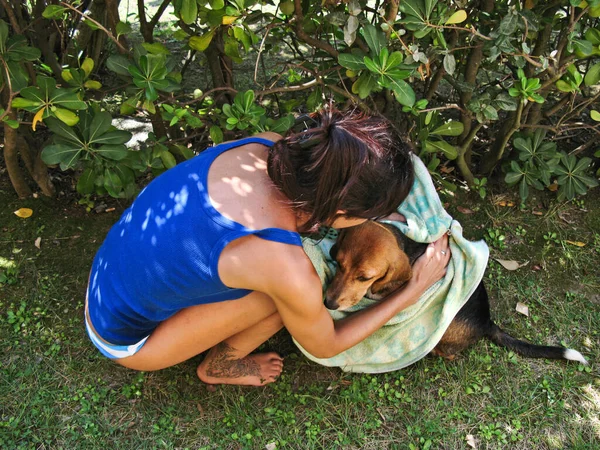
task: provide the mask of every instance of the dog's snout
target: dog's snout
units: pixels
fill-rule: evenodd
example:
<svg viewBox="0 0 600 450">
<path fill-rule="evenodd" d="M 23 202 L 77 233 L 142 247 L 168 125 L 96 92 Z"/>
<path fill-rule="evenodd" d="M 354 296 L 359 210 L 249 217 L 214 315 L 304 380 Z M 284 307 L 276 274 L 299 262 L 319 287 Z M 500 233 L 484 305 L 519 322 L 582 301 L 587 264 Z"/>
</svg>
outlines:
<svg viewBox="0 0 600 450">
<path fill-rule="evenodd" d="M 339 303 L 338 305 L 337 299 L 329 296 L 326 296 L 325 298 L 325 302 L 324 302 L 327 309 L 332 310 L 337 310 L 339 307 Z"/>
</svg>

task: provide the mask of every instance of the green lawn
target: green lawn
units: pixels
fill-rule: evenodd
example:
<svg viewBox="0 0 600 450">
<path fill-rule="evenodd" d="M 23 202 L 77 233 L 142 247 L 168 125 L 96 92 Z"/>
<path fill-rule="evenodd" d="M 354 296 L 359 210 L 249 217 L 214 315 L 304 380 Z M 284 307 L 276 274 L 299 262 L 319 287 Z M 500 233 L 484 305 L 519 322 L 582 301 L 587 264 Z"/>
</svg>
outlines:
<svg viewBox="0 0 600 450">
<path fill-rule="evenodd" d="M 592 364 L 588 368 L 576 363 L 523 359 L 484 340 L 451 363 L 431 356 L 402 371 L 379 375 L 348 374 L 311 363 L 297 352 L 288 334 L 281 332 L 267 344 L 287 357 L 282 379 L 264 388 L 208 387 L 199 382 L 194 373 L 200 357 L 170 369 L 152 373 L 136 373 L 120 367 L 101 356 L 86 338 L 82 319 L 84 291 L 92 256 L 125 204 L 110 213 L 88 213 L 74 201 L 55 201 L 43 198 L 17 201 L 5 179 L 0 185 L 0 290 L 0 448 L 77 449 L 189 448 L 194 449 L 281 448 L 304 449 L 382 449 L 469 448 L 466 436 L 471 436 L 478 448 L 541 449 L 600 448 L 600 378 L 598 370 L 600 319 L 600 202 L 598 189 L 580 203 L 558 204 L 545 200 L 525 210 L 493 205 L 500 197 L 477 201 L 465 195 L 447 199 L 449 211 L 465 226 L 467 237 L 489 237 L 493 257 L 529 263 L 513 272 L 492 261 L 486 275 L 497 323 L 514 335 L 540 343 L 560 343 L 582 351 Z M 34 216 L 23 220 L 12 213 L 20 207 L 31 207 Z M 517 301 L 529 305 L 529 318 L 514 311 Z M 457 212 L 457 205 L 468 206 L 473 214 Z M 566 241 L 585 243 L 583 248 Z"/>
</svg>

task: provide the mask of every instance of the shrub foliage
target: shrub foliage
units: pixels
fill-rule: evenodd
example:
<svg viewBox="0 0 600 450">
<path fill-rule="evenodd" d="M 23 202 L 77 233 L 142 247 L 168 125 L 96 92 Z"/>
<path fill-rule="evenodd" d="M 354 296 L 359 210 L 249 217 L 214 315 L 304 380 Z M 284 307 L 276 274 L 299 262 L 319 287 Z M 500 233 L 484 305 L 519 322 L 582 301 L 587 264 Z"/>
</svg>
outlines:
<svg viewBox="0 0 600 450">
<path fill-rule="evenodd" d="M 47 196 L 55 193 L 46 165 L 74 172 L 80 195 L 107 194 L 117 198 L 135 195 L 137 177 L 149 171 L 155 174 L 191 157 L 206 146 L 249 133 L 267 130 L 283 133 L 319 107 L 332 104 L 342 107 L 352 105 L 389 118 L 411 139 L 416 153 L 425 161 L 434 177 L 450 190 L 463 182 L 484 196 L 488 174 L 501 170 L 507 185 L 516 185 L 524 202 L 532 189 L 556 191 L 559 199 L 571 199 L 597 186 L 600 82 L 600 0 L 478 0 L 352 0 L 346 1 L 164 0 L 151 14 L 141 1 L 135 14 L 119 17 L 119 0 L 24 0 L 18 3 L 0 0 L 0 82 L 5 164 L 16 192 L 23 197 L 31 194 L 24 167 Z M 125 146 L 132 134 L 119 128 L 116 117 L 131 117 L 153 125 L 148 140 L 135 150 Z M 175 21 L 166 20 L 168 10 L 174 13 Z"/>
</svg>

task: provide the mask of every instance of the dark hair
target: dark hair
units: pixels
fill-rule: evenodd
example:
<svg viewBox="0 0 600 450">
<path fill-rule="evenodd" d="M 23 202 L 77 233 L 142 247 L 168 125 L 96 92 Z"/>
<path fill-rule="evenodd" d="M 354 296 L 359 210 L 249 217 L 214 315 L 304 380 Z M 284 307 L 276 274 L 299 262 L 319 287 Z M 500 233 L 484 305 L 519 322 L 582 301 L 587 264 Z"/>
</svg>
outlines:
<svg viewBox="0 0 600 450">
<path fill-rule="evenodd" d="M 346 212 L 343 216 L 372 219 L 388 215 L 395 211 L 408 194 L 412 186 L 414 175 L 409 148 L 388 120 L 380 117 L 369 116 L 355 110 L 343 112 L 331 109 L 312 114 L 315 126 L 301 132 L 292 134 L 275 143 L 269 151 L 268 162 L 268 173 L 273 182 L 290 200 L 295 208 L 308 214 L 309 218 L 304 227 L 308 231 L 314 231 L 321 225 L 326 225 L 337 217 L 339 209 Z"/>
</svg>

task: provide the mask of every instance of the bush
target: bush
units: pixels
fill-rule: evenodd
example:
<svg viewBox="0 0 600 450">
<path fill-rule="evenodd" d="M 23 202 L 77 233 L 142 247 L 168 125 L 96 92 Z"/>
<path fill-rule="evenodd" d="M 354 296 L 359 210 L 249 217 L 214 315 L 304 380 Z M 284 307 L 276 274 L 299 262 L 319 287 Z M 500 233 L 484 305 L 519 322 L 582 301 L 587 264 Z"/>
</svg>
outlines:
<svg viewBox="0 0 600 450">
<path fill-rule="evenodd" d="M 491 0 L 470 1 L 430 0 L 389 0 L 372 4 L 360 0 L 315 2 L 297 1 L 255 3 L 251 0 L 164 0 L 150 19 L 142 6 L 132 22 L 119 21 L 118 0 L 65 1 L 54 4 L 40 2 L 11 5 L 0 20 L 0 78 L 2 82 L 5 162 L 18 195 L 31 194 L 17 161 L 17 152 L 46 195 L 54 190 L 41 161 L 75 173 L 80 194 L 135 195 L 136 177 L 147 171 L 158 173 L 213 143 L 266 129 L 282 133 L 294 125 L 294 118 L 327 104 L 352 105 L 389 118 L 408 135 L 435 178 L 450 190 L 463 180 L 483 196 L 488 175 L 503 168 L 507 184 L 516 184 L 524 201 L 532 188 L 556 190 L 560 200 L 584 194 L 598 183 L 589 166 L 598 166 L 597 134 L 600 115 L 593 107 L 600 94 L 600 0 L 558 2 Z M 140 152 L 125 148 L 127 133 L 112 127 L 114 114 L 149 119 L 154 131 Z M 159 28 L 162 15 L 171 5 L 178 20 L 164 34 Z M 199 85 L 191 66 L 210 74 L 211 83 Z M 237 77 L 238 65 L 254 77 Z M 451 167 L 457 167 L 458 177 L 450 179 Z"/>
</svg>

